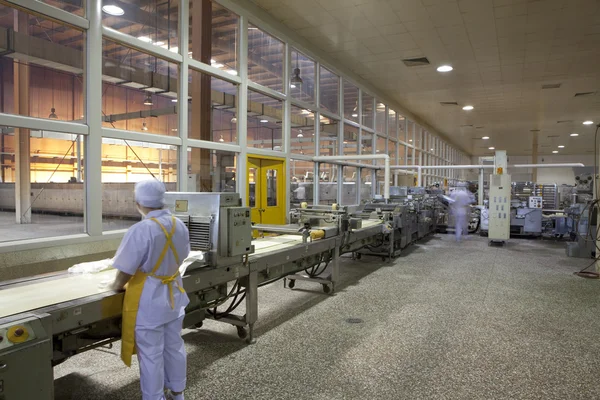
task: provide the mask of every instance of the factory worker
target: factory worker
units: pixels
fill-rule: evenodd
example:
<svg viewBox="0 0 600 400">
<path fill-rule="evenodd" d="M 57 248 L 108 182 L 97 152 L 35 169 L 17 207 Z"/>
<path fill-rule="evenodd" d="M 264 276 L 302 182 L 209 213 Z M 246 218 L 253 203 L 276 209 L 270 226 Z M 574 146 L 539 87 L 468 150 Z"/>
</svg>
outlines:
<svg viewBox="0 0 600 400">
<path fill-rule="evenodd" d="M 451 206 L 455 221 L 455 235 L 456 241 L 460 241 L 462 234 L 468 232 L 467 230 L 468 224 L 469 206 L 472 202 L 471 196 L 467 192 L 466 188 L 464 184 L 459 184 L 459 188 L 451 194 L 452 203 Z"/>
<path fill-rule="evenodd" d="M 121 358 L 127 366 L 131 366 L 131 356 L 137 352 L 140 369 L 140 377 L 143 400 L 163 400 L 167 399 L 184 400 L 183 394 L 186 384 L 186 354 L 181 334 L 185 308 L 190 301 L 183 289 L 179 267 L 190 251 L 188 228 L 167 210 L 163 209 L 165 188 L 164 184 L 156 180 L 148 180 L 135 184 L 135 198 L 137 209 L 143 216 L 143 220 L 130 228 L 125 235 L 113 260 L 113 266 L 119 271 L 111 288 L 115 290 L 126 289 L 123 307 L 122 328 L 122 343 Z"/>
</svg>

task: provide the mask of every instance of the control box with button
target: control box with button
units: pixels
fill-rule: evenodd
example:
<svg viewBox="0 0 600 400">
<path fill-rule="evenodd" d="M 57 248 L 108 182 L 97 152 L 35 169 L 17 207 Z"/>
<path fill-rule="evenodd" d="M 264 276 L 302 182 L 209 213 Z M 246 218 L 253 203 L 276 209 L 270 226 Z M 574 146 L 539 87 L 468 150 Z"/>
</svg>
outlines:
<svg viewBox="0 0 600 400">
<path fill-rule="evenodd" d="M 539 196 L 530 196 L 528 200 L 528 208 L 533 209 L 539 209 L 543 208 L 543 197 Z"/>
<path fill-rule="evenodd" d="M 249 207 L 227 207 L 227 256 L 231 257 L 250 254 L 254 251 L 252 244 L 251 246 L 252 234 L 251 215 Z"/>
</svg>

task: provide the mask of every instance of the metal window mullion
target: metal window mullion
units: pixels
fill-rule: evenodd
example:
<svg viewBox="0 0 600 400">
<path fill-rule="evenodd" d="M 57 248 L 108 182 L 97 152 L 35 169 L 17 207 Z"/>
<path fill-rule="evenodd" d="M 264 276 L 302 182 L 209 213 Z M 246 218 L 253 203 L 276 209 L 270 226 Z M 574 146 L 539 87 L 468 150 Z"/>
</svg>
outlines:
<svg viewBox="0 0 600 400">
<path fill-rule="evenodd" d="M 137 141 L 176 146 L 180 146 L 182 142 L 181 138 L 177 136 L 168 136 L 155 134 L 136 132 L 129 131 L 111 128 L 101 128 L 102 137 L 125 140 Z"/>
<path fill-rule="evenodd" d="M 219 151 L 234 152 L 241 152 L 241 146 L 236 144 L 232 144 L 216 142 L 195 139 L 187 138 L 186 141 L 188 147 L 201 148 Z"/>
<path fill-rule="evenodd" d="M 255 92 L 283 101 L 289 96 L 267 87 L 251 81 L 248 81 L 247 84 L 250 89 Z"/>
<path fill-rule="evenodd" d="M 232 83 L 237 85 L 241 84 L 241 77 L 227 73 L 218 68 L 203 63 L 190 57 L 186 54 L 185 58 L 189 68 L 217 77 L 227 82 Z M 238 74 L 241 75 L 241 71 L 238 71 Z"/>
<path fill-rule="evenodd" d="M 105 26 L 102 26 L 102 35 L 106 38 L 128 47 L 131 47 L 144 53 L 152 55 L 173 63 L 182 63 L 182 58 L 181 54 L 160 47 L 140 40 L 134 37 Z M 177 50 L 181 52 L 181 49 Z"/>
<path fill-rule="evenodd" d="M 84 30 L 89 29 L 90 23 L 87 19 L 53 6 L 44 3 L 38 0 L 5 0 L 12 5 L 32 11 L 41 15 L 44 15 L 56 20 Z"/>
<path fill-rule="evenodd" d="M 240 60 L 239 67 L 240 84 L 238 88 L 237 105 L 238 109 L 237 122 L 237 134 L 240 151 L 238 161 L 238 167 L 236 172 L 237 190 L 240 195 L 243 204 L 248 205 L 247 190 L 248 183 L 247 170 L 247 151 L 248 133 L 247 129 L 248 125 L 247 111 L 248 105 L 248 37 L 247 33 L 248 29 L 248 22 L 246 16 L 240 14 L 240 35 L 238 36 L 239 50 L 238 59 Z"/>
<path fill-rule="evenodd" d="M 184 192 L 188 192 L 188 140 L 189 132 L 188 120 L 189 104 L 188 100 L 189 94 L 189 88 L 188 84 L 189 74 L 188 63 L 190 59 L 188 54 L 189 50 L 189 0 L 180 0 L 178 18 L 179 16 L 179 48 L 182 55 L 182 62 L 179 67 L 178 94 L 177 110 L 178 114 L 178 130 L 180 141 L 178 149 L 178 159 L 177 186 L 179 191 Z"/>
<path fill-rule="evenodd" d="M 86 0 L 86 8 L 89 21 L 89 28 L 86 35 L 85 58 L 85 105 L 89 134 L 85 142 L 84 190 L 85 204 L 85 216 L 86 232 L 91 236 L 101 236 L 103 231 L 102 218 L 102 141 L 102 21 L 101 2 L 96 0 Z"/>
<path fill-rule="evenodd" d="M 14 114 L 0 113 L 1 126 L 8 126 L 18 128 L 24 128 L 32 130 L 49 131 L 81 135 L 89 135 L 89 129 L 88 125 L 83 124 L 49 119 L 45 119 Z"/>
</svg>

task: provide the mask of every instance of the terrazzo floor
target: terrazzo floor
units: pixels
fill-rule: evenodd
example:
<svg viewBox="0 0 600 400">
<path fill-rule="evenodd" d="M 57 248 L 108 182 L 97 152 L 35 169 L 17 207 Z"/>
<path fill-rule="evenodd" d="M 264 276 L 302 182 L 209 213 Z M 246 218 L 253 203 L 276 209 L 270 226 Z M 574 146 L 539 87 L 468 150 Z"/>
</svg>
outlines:
<svg viewBox="0 0 600 400">
<path fill-rule="evenodd" d="M 390 265 L 377 258 L 364 257 L 360 260 L 343 259 L 341 263 L 341 286 L 333 297 L 323 294 L 318 285 L 298 281 L 294 290 L 284 289 L 279 281 L 259 290 L 260 301 L 257 344 L 247 346 L 239 340 L 233 327 L 208 320 L 201 330 L 185 330 L 184 337 L 188 352 L 188 388 L 185 399 L 600 399 L 600 387 L 594 374 L 600 369 L 600 282 L 576 277 L 573 273 L 589 264 L 589 260 L 566 258 L 564 243 L 537 240 L 513 239 L 504 247 L 488 247 L 486 238 L 474 236 L 455 244 L 452 235 L 437 235 L 424 242 L 413 246 Z M 55 368 L 56 400 L 140 399 L 137 363 L 129 370 L 120 362 L 118 345 L 111 349 L 93 350 L 75 357 Z M 349 318 L 361 319 L 362 323 L 348 323 Z"/>
</svg>

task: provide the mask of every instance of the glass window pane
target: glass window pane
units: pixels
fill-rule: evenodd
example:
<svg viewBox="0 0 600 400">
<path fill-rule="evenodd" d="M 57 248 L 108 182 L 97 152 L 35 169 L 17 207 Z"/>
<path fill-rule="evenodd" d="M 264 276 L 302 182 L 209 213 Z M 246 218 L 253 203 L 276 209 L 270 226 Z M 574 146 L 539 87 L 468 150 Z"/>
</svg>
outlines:
<svg viewBox="0 0 600 400">
<path fill-rule="evenodd" d="M 344 166 L 342 170 L 343 174 L 341 204 L 344 205 L 353 205 L 358 204 L 357 193 L 357 174 L 358 168 L 348 166 Z"/>
<path fill-rule="evenodd" d="M 236 192 L 236 187 L 237 155 L 233 152 L 213 150 L 188 147 L 188 186 L 187 191 L 192 192 Z"/>
<path fill-rule="evenodd" d="M 282 101 L 260 93 L 249 90 L 248 95 L 248 134 L 247 138 L 249 147 L 259 148 L 283 151 L 282 132 Z"/>
<path fill-rule="evenodd" d="M 267 206 L 278 206 L 278 199 L 277 192 L 278 188 L 277 181 L 278 178 L 276 169 L 267 169 L 266 172 L 267 197 Z"/>
<path fill-rule="evenodd" d="M 172 51 L 178 53 L 178 18 L 179 0 L 172 0 L 163 2 L 151 1 L 126 2 L 108 0 L 104 0 L 103 3 L 102 21 L 103 25 L 132 36 L 143 42 L 150 43 Z"/>
<path fill-rule="evenodd" d="M 4 49 L 0 56 L 0 112 L 47 119 L 56 119 L 66 121 L 80 121 L 84 119 L 83 98 L 83 82 L 85 33 L 65 25 L 0 4 L 0 28 L 5 34 L 2 40 Z"/>
<path fill-rule="evenodd" d="M 252 207 L 256 207 L 256 185 L 259 169 L 255 167 L 249 167 L 248 170 L 249 195 L 249 207 L 254 208 Z"/>
<path fill-rule="evenodd" d="M 362 91 L 362 125 L 372 129 L 374 128 L 373 123 L 374 116 L 374 112 L 373 105 L 374 101 L 374 97 Z"/>
<path fill-rule="evenodd" d="M 361 202 L 368 201 L 372 200 L 372 185 L 374 170 L 367 168 L 361 168 L 361 183 L 360 200 Z"/>
<path fill-rule="evenodd" d="M 296 106 L 291 106 L 291 136 L 290 140 L 291 150 L 292 153 L 310 156 L 315 156 L 315 116 L 313 112 Z"/>
<path fill-rule="evenodd" d="M 325 163 L 319 163 L 319 205 L 330 205 L 338 202 L 337 197 L 337 177 L 338 165 Z"/>
<path fill-rule="evenodd" d="M 291 60 L 290 93 L 292 97 L 308 103 L 315 104 L 315 90 L 316 66 L 314 61 L 303 54 L 295 50 L 291 51 Z"/>
<path fill-rule="evenodd" d="M 0 136 L 0 229 L 4 234 L 0 234 L 0 242 L 77 234 L 84 232 L 84 200 L 83 172 L 84 146 L 82 136 L 46 131 L 35 131 L 21 128 L 3 127 Z M 27 193 L 22 199 L 19 193 Z M 23 164 L 17 164 L 20 159 L 24 160 Z"/>
<path fill-rule="evenodd" d="M 302 202 L 306 202 L 309 205 L 313 205 L 314 199 L 314 163 L 311 161 L 291 159 L 290 164 L 291 181 L 290 186 L 290 208 L 299 208 Z"/>
<path fill-rule="evenodd" d="M 348 82 L 349 81 L 344 80 L 343 83 L 344 105 L 344 118 L 359 123 L 359 91 L 357 87 Z"/>
<path fill-rule="evenodd" d="M 141 217 L 136 208 L 134 197 L 134 187 L 136 182 L 148 179 L 157 179 L 164 182 L 168 191 L 175 191 L 177 179 L 177 148 L 173 146 L 144 142 L 120 140 L 118 139 L 102 138 L 102 184 L 103 190 L 102 197 L 103 231 L 125 229 L 139 221 Z"/>
<path fill-rule="evenodd" d="M 379 170 L 377 170 L 376 175 L 377 182 L 376 189 L 377 190 L 376 194 L 381 195 L 383 196 L 384 192 L 385 173 L 383 169 Z M 393 184 L 393 174 L 390 174 L 390 186 L 394 185 Z"/>
<path fill-rule="evenodd" d="M 404 139 L 402 138 L 402 134 L 400 140 L 404 140 L 406 142 L 412 144 L 414 144 L 414 139 L 416 127 L 413 121 L 407 120 L 406 134 Z"/>
<path fill-rule="evenodd" d="M 415 125 L 415 132 L 413 141 L 415 148 L 422 148 L 421 142 L 422 138 L 423 132 L 422 128 L 418 125 Z"/>
<path fill-rule="evenodd" d="M 387 146 L 386 148 L 387 139 L 378 135 L 376 137 L 376 154 L 388 154 L 387 151 Z M 377 159 L 375 164 L 384 165 L 385 163 L 386 162 L 382 159 Z"/>
<path fill-rule="evenodd" d="M 40 0 L 41 2 L 55 7 L 82 17 L 85 15 L 85 0 Z"/>
<path fill-rule="evenodd" d="M 361 135 L 361 154 L 373 154 L 373 134 L 363 131 Z M 367 163 L 369 163 L 368 160 Z"/>
<path fill-rule="evenodd" d="M 398 151 L 399 153 L 397 165 L 410 165 L 407 158 L 406 151 L 407 147 L 405 145 L 399 144 L 398 145 Z"/>
<path fill-rule="evenodd" d="M 238 89 L 237 85 L 195 70 L 189 69 L 189 83 L 188 136 L 194 139 L 226 143 L 237 143 L 237 109 Z"/>
<path fill-rule="evenodd" d="M 106 39 L 103 42 L 103 84 L 102 103 L 103 127 L 171 136 L 178 136 L 178 122 L 176 110 L 177 86 L 177 65 Z"/>
<path fill-rule="evenodd" d="M 339 112 L 338 108 L 339 104 L 339 77 L 335 74 L 326 68 L 321 66 L 320 69 L 320 106 L 337 115 Z"/>
<path fill-rule="evenodd" d="M 359 130 L 358 128 L 348 124 L 344 125 L 343 150 L 343 155 L 358 155 L 358 148 Z"/>
<path fill-rule="evenodd" d="M 389 140 L 391 141 L 388 141 L 388 153 L 390 157 L 390 165 L 400 165 L 397 161 L 397 157 L 396 150 L 397 143 L 394 141 Z"/>
<path fill-rule="evenodd" d="M 381 134 L 385 135 L 387 134 L 386 129 L 386 107 L 383 103 L 379 102 L 378 101 L 376 108 L 376 131 Z"/>
<path fill-rule="evenodd" d="M 414 153 L 412 148 L 411 147 L 407 147 L 406 160 L 406 165 L 417 165 L 417 164 L 414 159 L 413 155 Z"/>
<path fill-rule="evenodd" d="M 213 66 L 236 76 L 239 71 L 238 66 L 238 46 L 237 39 L 239 31 L 239 17 L 216 2 L 209 2 L 205 0 L 190 0 L 189 11 L 189 55 L 194 59 Z M 207 44 L 203 49 L 203 38 L 210 34 L 210 49 Z"/>
<path fill-rule="evenodd" d="M 397 127 L 398 125 L 395 111 L 388 109 L 388 134 L 389 138 L 393 139 L 397 139 Z"/>
<path fill-rule="evenodd" d="M 330 120 L 325 121 L 327 122 L 321 121 L 320 128 L 320 136 L 319 151 L 319 155 L 326 156 L 339 155 L 338 129 L 338 121 Z"/>
<path fill-rule="evenodd" d="M 283 92 L 283 74 L 284 52 L 284 43 L 253 25 L 249 24 L 248 33 L 248 78 L 252 81 L 280 92 Z"/>
</svg>

